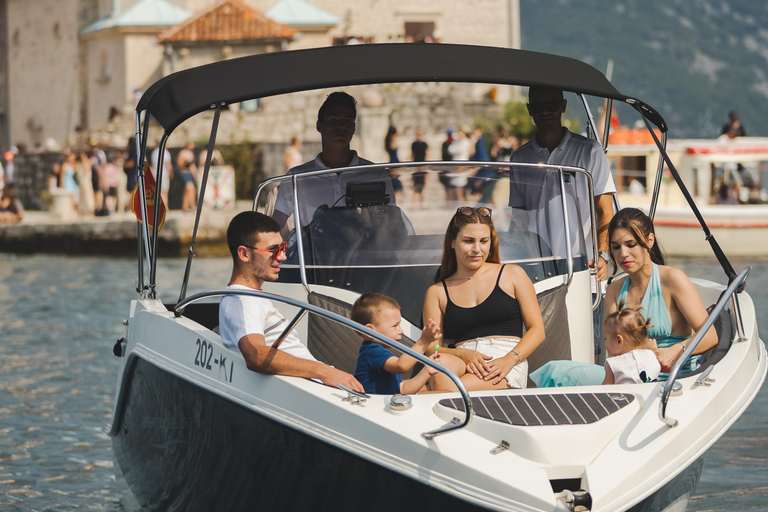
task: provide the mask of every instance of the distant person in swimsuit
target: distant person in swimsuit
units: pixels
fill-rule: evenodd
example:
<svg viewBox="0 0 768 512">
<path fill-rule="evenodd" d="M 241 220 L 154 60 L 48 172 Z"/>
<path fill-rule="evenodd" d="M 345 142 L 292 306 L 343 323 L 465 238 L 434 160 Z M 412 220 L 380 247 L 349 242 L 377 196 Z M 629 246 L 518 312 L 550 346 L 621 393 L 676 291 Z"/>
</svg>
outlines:
<svg viewBox="0 0 768 512">
<path fill-rule="evenodd" d="M 644 316 L 653 323 L 647 335 L 656 341 L 657 347 L 656 354 L 664 372 L 669 372 L 677 360 L 682 355 L 695 332 L 703 326 L 709 316 L 696 289 L 684 272 L 666 265 L 656 237 L 651 219 L 639 209 L 625 208 L 615 214 L 610 223 L 608 233 L 613 264 L 621 267 L 628 275 L 625 279 L 616 280 L 608 287 L 605 298 L 607 317 L 619 310 L 618 304 L 623 300 L 628 307 L 642 306 Z M 681 374 L 695 370 L 697 366 L 698 354 L 702 354 L 717 344 L 717 336 L 713 326 L 707 333 L 681 369 Z"/>
<path fill-rule="evenodd" d="M 474 208 L 465 206 L 458 208 L 446 231 L 438 282 L 427 290 L 423 310 L 423 318 L 435 319 L 444 334 L 439 351 L 459 357 L 466 365 L 464 373 L 459 375 L 468 390 L 523 388 L 527 385 L 528 364 L 526 360 L 544 340 L 544 326 L 534 287 L 524 270 L 516 265 L 501 265 L 497 236 L 489 207 Z M 437 383 L 441 376 L 450 382 L 437 384 L 440 389 L 456 389 L 447 378 L 439 374 L 434 377 Z M 528 331 L 523 336 L 523 324 Z"/>
<path fill-rule="evenodd" d="M 654 351 L 656 344 L 648 338 L 648 331 L 652 326 L 651 322 L 642 315 L 642 306 L 627 307 L 620 301 L 618 309 L 607 317 L 604 325 L 605 341 L 606 350 L 608 355 L 605 362 L 605 378 L 602 384 L 646 383 L 657 379 L 661 369 Z"/>
</svg>

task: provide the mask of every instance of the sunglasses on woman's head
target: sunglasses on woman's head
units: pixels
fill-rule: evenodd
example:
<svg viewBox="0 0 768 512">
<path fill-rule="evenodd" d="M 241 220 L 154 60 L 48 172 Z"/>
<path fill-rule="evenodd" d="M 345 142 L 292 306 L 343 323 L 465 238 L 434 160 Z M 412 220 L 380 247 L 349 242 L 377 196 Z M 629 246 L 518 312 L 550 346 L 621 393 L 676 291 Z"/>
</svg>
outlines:
<svg viewBox="0 0 768 512">
<path fill-rule="evenodd" d="M 283 241 L 278 245 L 272 248 L 265 249 L 251 246 L 243 244 L 245 247 L 265 252 L 271 253 L 271 258 L 274 260 L 278 258 L 281 253 L 284 253 L 287 249 L 287 242 Z"/>
<path fill-rule="evenodd" d="M 484 207 L 479 207 L 475 208 L 475 207 L 464 206 L 457 209 L 457 213 L 468 216 L 472 215 L 475 211 L 479 215 L 483 217 L 491 217 L 492 211 L 490 208 Z"/>
</svg>

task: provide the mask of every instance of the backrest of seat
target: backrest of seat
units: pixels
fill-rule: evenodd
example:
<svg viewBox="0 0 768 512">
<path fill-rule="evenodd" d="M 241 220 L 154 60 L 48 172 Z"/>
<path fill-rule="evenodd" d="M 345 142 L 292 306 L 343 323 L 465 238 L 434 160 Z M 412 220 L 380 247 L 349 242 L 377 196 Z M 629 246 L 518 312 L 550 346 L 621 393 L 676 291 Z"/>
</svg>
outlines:
<svg viewBox="0 0 768 512">
<path fill-rule="evenodd" d="M 538 293 L 537 297 L 545 328 L 545 339 L 537 349 L 528 357 L 529 373 L 534 371 L 551 360 L 570 360 L 572 356 L 571 352 L 570 335 L 567 310 L 565 301 L 568 287 L 564 284 L 554 288 Z"/>
</svg>

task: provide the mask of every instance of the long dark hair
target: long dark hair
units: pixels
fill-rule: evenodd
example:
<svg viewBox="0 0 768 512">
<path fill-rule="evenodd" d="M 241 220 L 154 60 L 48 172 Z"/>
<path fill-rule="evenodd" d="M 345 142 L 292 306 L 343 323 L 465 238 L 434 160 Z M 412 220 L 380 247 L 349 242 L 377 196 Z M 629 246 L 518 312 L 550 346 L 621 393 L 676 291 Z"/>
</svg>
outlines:
<svg viewBox="0 0 768 512">
<path fill-rule="evenodd" d="M 633 237 L 638 244 L 649 252 L 652 261 L 658 265 L 665 265 L 665 259 L 658 239 L 656 236 L 652 220 L 643 212 L 639 209 L 635 208 L 624 208 L 614 215 L 609 225 L 608 232 L 608 236 L 610 241 L 616 229 L 623 229 L 631 233 Z M 648 247 L 647 241 L 650 234 L 654 234 L 654 243 L 652 247 Z M 617 264 L 611 250 L 611 258 L 615 272 L 617 268 Z"/>
<path fill-rule="evenodd" d="M 458 212 L 452 217 L 445 234 L 440 268 L 438 270 L 436 282 L 442 281 L 454 274 L 457 270 L 457 263 L 455 250 L 451 246 L 451 242 L 456 241 L 459 231 L 465 226 L 471 224 L 483 224 L 489 226 L 491 237 L 491 245 L 486 262 L 495 263 L 500 263 L 499 241 L 491 217 L 479 215 L 477 211 L 473 211 L 470 215 L 465 215 Z"/>
</svg>

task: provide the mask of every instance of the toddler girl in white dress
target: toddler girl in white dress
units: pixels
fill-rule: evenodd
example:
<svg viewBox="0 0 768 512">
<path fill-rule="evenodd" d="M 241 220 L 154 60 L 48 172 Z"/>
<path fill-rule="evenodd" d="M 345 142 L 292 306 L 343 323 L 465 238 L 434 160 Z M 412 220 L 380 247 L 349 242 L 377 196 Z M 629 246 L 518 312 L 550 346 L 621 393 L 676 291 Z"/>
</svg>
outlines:
<svg viewBox="0 0 768 512">
<path fill-rule="evenodd" d="M 650 321 L 645 319 L 641 313 L 642 307 L 625 307 L 622 300 L 617 311 L 607 316 L 604 326 L 604 331 L 606 340 L 605 344 L 608 356 L 605 362 L 605 377 L 603 384 L 643 383 L 655 380 L 659 375 L 661 368 L 654 350 L 656 346 L 654 341 L 648 339 L 648 330 L 651 326 Z"/>
</svg>

